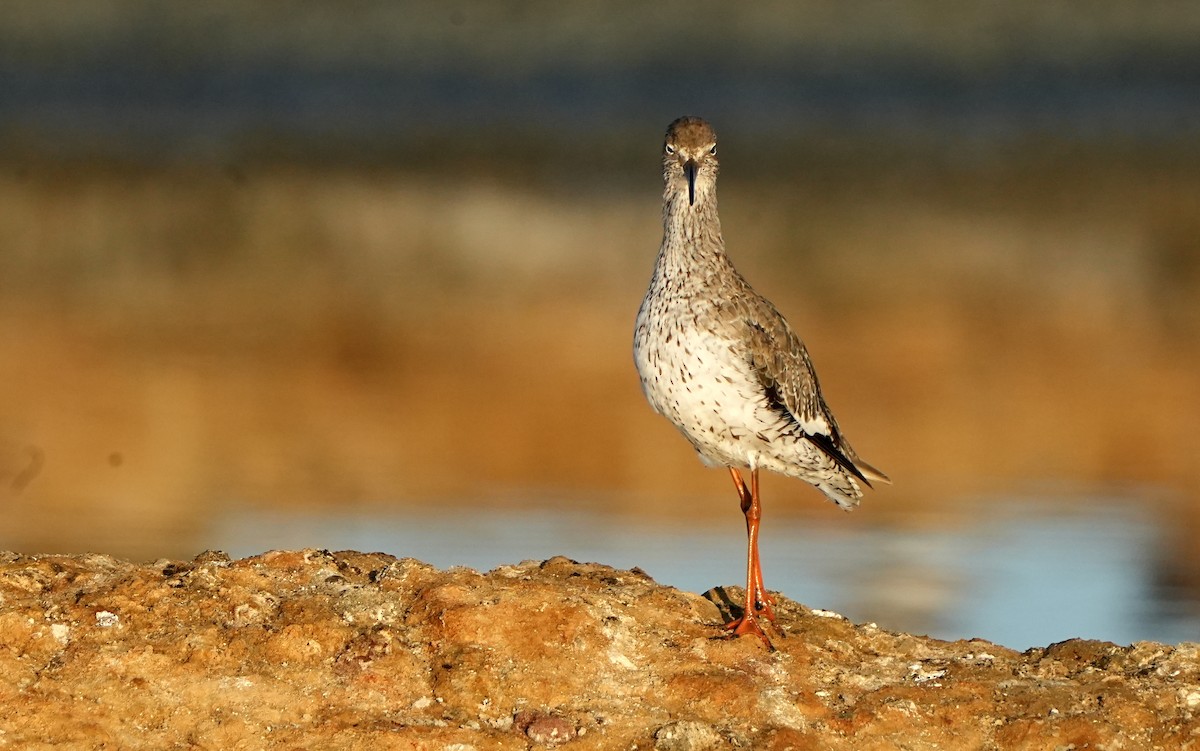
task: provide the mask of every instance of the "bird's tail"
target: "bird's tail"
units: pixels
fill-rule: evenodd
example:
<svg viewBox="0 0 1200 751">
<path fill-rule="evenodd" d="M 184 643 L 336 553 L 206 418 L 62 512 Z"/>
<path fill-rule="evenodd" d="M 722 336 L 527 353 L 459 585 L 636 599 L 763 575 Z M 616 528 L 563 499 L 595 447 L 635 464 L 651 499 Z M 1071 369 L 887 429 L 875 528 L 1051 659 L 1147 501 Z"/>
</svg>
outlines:
<svg viewBox="0 0 1200 751">
<path fill-rule="evenodd" d="M 854 478 L 845 475 L 847 482 L 842 486 L 827 482 L 815 483 L 816 487 L 830 500 L 843 510 L 850 511 L 859 505 L 863 494 Z"/>
<path fill-rule="evenodd" d="M 852 461 L 863 477 L 869 483 L 879 482 L 891 485 L 891 480 L 886 474 L 856 456 Z"/>
</svg>

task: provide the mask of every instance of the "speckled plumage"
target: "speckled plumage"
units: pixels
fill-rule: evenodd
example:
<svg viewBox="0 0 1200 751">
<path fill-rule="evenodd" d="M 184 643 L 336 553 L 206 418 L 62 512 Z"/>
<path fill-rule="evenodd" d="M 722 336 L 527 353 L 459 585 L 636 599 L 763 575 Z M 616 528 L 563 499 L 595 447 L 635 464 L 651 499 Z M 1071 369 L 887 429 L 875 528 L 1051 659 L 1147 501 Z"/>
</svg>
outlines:
<svg viewBox="0 0 1200 751">
<path fill-rule="evenodd" d="M 633 352 L 645 395 L 655 411 L 669 419 L 693 445 L 704 462 L 712 466 L 763 468 L 807 481 L 844 509 L 854 508 L 871 480 L 888 481 L 885 475 L 860 459 L 844 438 L 824 399 L 804 344 L 772 304 L 755 292 L 731 264 L 722 239 L 715 189 L 718 170 L 715 132 L 700 118 L 684 117 L 670 124 L 663 153 L 664 183 L 663 239 L 650 284 L 637 317 Z"/>
<path fill-rule="evenodd" d="M 843 508 L 855 508 L 870 480 L 889 481 L 885 475 L 860 459 L 842 435 L 821 394 L 817 378 L 804 345 L 773 305 L 756 293 L 734 268 L 724 250 L 715 192 L 718 169 L 715 131 L 700 118 L 682 117 L 669 125 L 663 151 L 664 197 L 664 234 L 651 282 L 636 319 L 634 357 L 646 397 L 654 410 L 668 418 L 688 439 L 707 465 L 728 467 L 747 522 L 747 575 L 743 613 L 725 626 L 737 635 L 754 634 L 771 646 L 759 619 L 774 620 L 772 599 L 764 587 L 757 542 L 761 517 L 759 468 L 806 480 Z M 741 468 L 750 468 L 750 484 L 741 476 Z"/>
</svg>

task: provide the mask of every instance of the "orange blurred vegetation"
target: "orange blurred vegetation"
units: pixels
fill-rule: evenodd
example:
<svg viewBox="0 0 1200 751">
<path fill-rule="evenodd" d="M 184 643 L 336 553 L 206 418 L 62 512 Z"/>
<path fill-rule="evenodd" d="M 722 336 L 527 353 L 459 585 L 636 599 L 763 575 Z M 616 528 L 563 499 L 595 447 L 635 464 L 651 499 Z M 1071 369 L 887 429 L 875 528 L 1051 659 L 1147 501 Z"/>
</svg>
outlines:
<svg viewBox="0 0 1200 751">
<path fill-rule="evenodd" d="M 135 557 L 191 554 L 208 520 L 229 504 L 309 504 L 361 509 L 436 503 L 580 503 L 606 510 L 659 516 L 696 507 L 733 514 L 725 475 L 703 470 L 686 444 L 643 403 L 630 360 L 631 327 L 659 240 L 658 183 L 652 162 L 644 179 L 564 190 L 519 178 L 467 180 L 390 170 L 27 167 L 0 174 L 0 384 L 0 495 L 13 548 L 25 551 L 97 549 Z M 1200 172 L 1167 162 L 1063 159 L 957 169 L 916 166 L 882 172 L 823 168 L 766 176 L 739 176 L 731 165 L 721 184 L 723 222 L 731 254 L 745 275 L 781 308 L 806 340 L 843 427 L 860 453 L 892 475 L 896 485 L 866 499 L 874 520 L 949 505 L 969 494 L 1002 495 L 1040 487 L 1151 487 L 1183 499 L 1192 530 L 1200 487 L 1200 336 Z M 806 485 L 771 479 L 772 513 L 832 513 Z"/>
</svg>

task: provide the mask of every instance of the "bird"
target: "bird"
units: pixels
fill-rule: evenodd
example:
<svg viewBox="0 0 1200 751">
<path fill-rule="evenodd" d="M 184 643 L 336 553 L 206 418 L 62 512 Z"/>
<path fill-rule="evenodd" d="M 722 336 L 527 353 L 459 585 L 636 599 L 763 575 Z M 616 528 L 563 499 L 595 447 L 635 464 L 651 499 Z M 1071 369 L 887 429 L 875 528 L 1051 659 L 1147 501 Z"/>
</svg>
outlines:
<svg viewBox="0 0 1200 751">
<path fill-rule="evenodd" d="M 745 601 L 742 613 L 724 626 L 735 636 L 755 635 L 772 647 L 761 621 L 775 622 L 774 601 L 763 584 L 758 542 L 761 517 L 759 470 L 764 469 L 806 481 L 843 509 L 852 510 L 873 482 L 890 483 L 888 476 L 859 457 L 846 439 L 824 399 L 806 346 L 773 304 L 756 292 L 734 267 L 727 254 L 717 209 L 716 183 L 719 169 L 716 132 L 703 118 L 684 115 L 668 125 L 663 146 L 663 238 L 635 324 L 633 354 L 644 395 L 654 411 L 669 420 L 692 445 L 705 465 L 729 469 L 748 531 Z"/>
</svg>

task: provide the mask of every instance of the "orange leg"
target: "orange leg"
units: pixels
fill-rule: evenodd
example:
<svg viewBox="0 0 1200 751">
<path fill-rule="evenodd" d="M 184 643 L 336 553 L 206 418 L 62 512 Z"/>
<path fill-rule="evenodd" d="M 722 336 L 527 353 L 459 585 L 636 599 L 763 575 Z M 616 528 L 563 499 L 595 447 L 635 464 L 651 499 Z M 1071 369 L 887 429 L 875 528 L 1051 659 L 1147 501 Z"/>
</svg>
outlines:
<svg viewBox="0 0 1200 751">
<path fill-rule="evenodd" d="M 751 511 L 747 515 L 748 544 L 751 548 L 754 567 L 755 585 L 753 590 L 756 615 L 764 616 L 773 623 L 776 619 L 773 607 L 774 602 L 765 588 L 761 567 L 761 560 L 758 549 L 758 538 L 761 515 L 758 475 L 758 469 L 753 469 L 751 480 L 752 486 Z"/>
<path fill-rule="evenodd" d="M 742 616 L 725 625 L 737 635 L 756 634 L 770 647 L 770 642 L 757 621 L 761 616 L 771 621 L 776 620 L 771 599 L 764 588 L 758 545 L 758 538 L 761 515 L 759 496 L 758 469 L 751 470 L 751 486 L 748 490 L 739 471 L 730 467 L 730 473 L 740 498 L 742 510 L 746 518 L 748 542 L 747 547 L 747 580 L 744 609 Z"/>
</svg>

